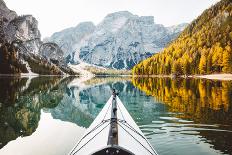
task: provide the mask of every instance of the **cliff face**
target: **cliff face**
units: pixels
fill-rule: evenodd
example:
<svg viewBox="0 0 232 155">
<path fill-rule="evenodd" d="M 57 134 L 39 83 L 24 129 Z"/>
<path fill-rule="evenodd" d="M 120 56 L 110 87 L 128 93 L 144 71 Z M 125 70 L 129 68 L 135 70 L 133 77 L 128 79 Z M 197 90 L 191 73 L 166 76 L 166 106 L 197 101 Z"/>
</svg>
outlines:
<svg viewBox="0 0 232 155">
<path fill-rule="evenodd" d="M 30 52 L 38 54 L 39 46 L 40 46 L 42 42 L 40 41 L 41 39 L 40 30 L 39 32 L 38 26 L 38 22 L 33 16 L 29 15 L 24 15 L 26 16 L 20 16 L 10 21 L 6 28 L 5 35 L 6 33 L 6 39 L 10 42 L 14 41 L 15 40 L 21 40 Z"/>
<path fill-rule="evenodd" d="M 73 63 L 82 61 L 101 66 L 118 69 L 129 69 L 131 68 L 140 61 L 146 58 L 152 54 L 158 52 L 162 49 L 173 39 L 182 31 L 186 24 L 170 27 L 165 27 L 162 25 L 154 23 L 154 18 L 151 16 L 144 16 L 140 17 L 129 12 L 125 11 L 121 11 L 107 15 L 101 23 L 95 26 L 90 22 L 86 22 L 80 24 L 74 28 L 70 28 L 54 34 L 49 38 L 45 39 L 58 43 L 59 45 L 63 45 L 63 49 L 66 54 L 64 55 L 68 57 L 69 62 Z"/>
<path fill-rule="evenodd" d="M 17 18 L 17 16 L 16 12 L 12 11 L 13 10 L 8 9 L 4 1 L 2 0 L 0 0 L 0 16 L 5 18 L 5 20 L 4 18 L 5 22 L 13 20 L 16 16 Z"/>
<path fill-rule="evenodd" d="M 19 16 L 13 11 L 8 8 L 3 0 L 0 0 L 0 19 L 1 23 L 0 24 L 1 30 L 0 32 L 2 41 L 5 40 L 3 41 L 11 42 L 15 40 L 20 40 L 25 43 L 24 44 L 29 50 L 30 52 L 37 53 L 38 49 L 41 44 L 41 37 L 40 32 L 38 29 L 38 22 L 33 16 L 29 15 Z"/>
<path fill-rule="evenodd" d="M 54 74 L 62 74 L 66 73 L 71 74 L 75 74 L 67 65 L 64 61 L 57 61 L 60 60 L 64 60 L 59 57 L 54 58 L 54 54 L 63 58 L 63 52 L 58 45 L 54 45 L 54 43 L 46 44 L 44 45 L 42 41 L 41 42 L 41 37 L 40 32 L 38 28 L 38 21 L 31 15 L 26 15 L 18 16 L 15 12 L 8 9 L 4 1 L 0 0 L 0 67 L 1 65 L 0 74 L 9 74 L 30 73 L 47 74 L 45 75 Z M 45 58 L 42 54 L 43 52 L 50 53 Z M 38 50 L 43 49 L 40 51 Z"/>
<path fill-rule="evenodd" d="M 5 29 L 6 28 L 10 21 L 17 17 L 17 16 L 16 12 L 12 11 L 13 10 L 8 9 L 4 1 L 2 0 L 0 0 L 0 32 L 1 42 L 3 41 L 5 37 L 4 33 Z"/>
</svg>

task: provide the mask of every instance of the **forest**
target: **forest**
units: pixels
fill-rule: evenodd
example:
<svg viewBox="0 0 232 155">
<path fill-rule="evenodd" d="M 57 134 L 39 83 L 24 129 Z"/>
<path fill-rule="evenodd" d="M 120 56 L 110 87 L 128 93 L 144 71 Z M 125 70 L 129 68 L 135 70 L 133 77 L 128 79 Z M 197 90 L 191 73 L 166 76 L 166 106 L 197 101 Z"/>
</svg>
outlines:
<svg viewBox="0 0 232 155">
<path fill-rule="evenodd" d="M 183 31 L 177 39 L 173 41 L 161 52 L 141 62 L 132 69 L 133 76 L 134 75 L 177 75 L 212 74 L 213 73 L 232 73 L 232 4 L 231 0 L 221 0 L 217 4 L 206 10 Z"/>
<path fill-rule="evenodd" d="M 17 49 L 16 47 L 9 43 L 2 43 L 0 47 L 0 74 L 18 74 L 22 72 L 27 73 L 26 65 L 21 63 L 20 62 L 18 58 L 18 54 Z"/>
</svg>

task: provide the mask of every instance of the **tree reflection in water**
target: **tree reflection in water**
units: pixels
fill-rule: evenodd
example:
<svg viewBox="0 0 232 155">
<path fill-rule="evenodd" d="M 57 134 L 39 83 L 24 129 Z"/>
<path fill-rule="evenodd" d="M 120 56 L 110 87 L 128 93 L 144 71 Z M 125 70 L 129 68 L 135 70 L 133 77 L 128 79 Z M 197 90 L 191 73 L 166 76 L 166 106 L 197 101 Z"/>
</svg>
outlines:
<svg viewBox="0 0 232 155">
<path fill-rule="evenodd" d="M 10 141 L 15 139 L 20 136 L 28 136 L 32 134 L 36 129 L 38 127 L 38 123 L 40 119 L 40 113 L 42 108 L 52 108 L 56 107 L 63 96 L 63 90 L 66 86 L 70 79 L 63 79 L 59 77 L 39 77 L 31 79 L 23 78 L 18 78 L 14 77 L 10 78 L 2 77 L 0 84 L 0 149 Z"/>
<path fill-rule="evenodd" d="M 182 79 L 160 78 L 139 78 L 137 77 L 132 80 L 133 85 L 140 89 L 148 95 L 153 96 L 157 100 L 168 106 L 168 111 L 177 113 L 177 117 L 184 119 L 192 120 L 196 123 L 201 124 L 214 124 L 218 126 L 219 130 L 201 130 L 199 126 L 199 131 L 201 136 L 206 138 L 209 143 L 213 144 L 213 148 L 223 151 L 225 153 L 231 153 L 232 151 L 232 111 L 232 81 L 217 81 L 202 79 Z"/>
<path fill-rule="evenodd" d="M 53 77 L 40 77 L 32 79 L 16 78 L 0 78 L 0 148 L 20 136 L 30 136 L 36 129 L 41 116 L 41 108 L 45 113 L 50 113 L 53 119 L 58 119 L 62 122 L 69 122 L 74 123 L 78 126 L 87 128 L 95 118 L 111 95 L 112 88 L 118 89 L 120 98 L 132 116 L 155 148 L 162 154 L 191 154 L 190 149 L 195 154 L 229 153 L 232 152 L 231 144 L 232 132 L 232 107 L 232 82 L 226 82 L 195 79 L 180 79 L 158 78 L 135 78 L 131 80 L 130 78 L 116 78 L 110 77 L 94 78 L 78 85 L 79 79 L 70 77 L 69 78 Z M 53 140 L 51 138 L 51 146 Z M 200 150 L 205 146 L 204 150 Z"/>
</svg>

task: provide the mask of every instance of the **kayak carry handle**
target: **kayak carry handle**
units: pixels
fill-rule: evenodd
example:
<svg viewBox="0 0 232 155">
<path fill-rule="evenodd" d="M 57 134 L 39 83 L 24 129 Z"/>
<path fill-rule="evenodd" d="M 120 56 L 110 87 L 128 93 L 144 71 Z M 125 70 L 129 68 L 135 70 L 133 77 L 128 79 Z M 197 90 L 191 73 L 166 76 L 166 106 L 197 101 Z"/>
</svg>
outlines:
<svg viewBox="0 0 232 155">
<path fill-rule="evenodd" d="M 113 98 L 117 98 L 116 97 L 119 93 L 115 91 L 117 90 L 113 89 L 112 88 L 112 92 Z"/>
</svg>

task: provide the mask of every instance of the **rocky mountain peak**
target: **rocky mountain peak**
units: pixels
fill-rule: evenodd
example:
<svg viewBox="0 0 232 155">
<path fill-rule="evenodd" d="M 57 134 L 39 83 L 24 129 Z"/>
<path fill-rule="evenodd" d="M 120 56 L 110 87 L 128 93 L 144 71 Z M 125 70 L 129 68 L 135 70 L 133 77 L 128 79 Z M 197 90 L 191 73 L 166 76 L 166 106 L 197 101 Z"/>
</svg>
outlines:
<svg viewBox="0 0 232 155">
<path fill-rule="evenodd" d="M 177 27 L 173 27 L 173 31 L 172 31 L 160 24 L 155 24 L 153 16 L 141 16 L 135 15 L 127 11 L 121 11 L 113 13 L 107 15 L 100 24 L 94 26 L 91 24 L 82 23 L 77 26 L 73 28 L 67 29 L 54 34 L 47 40 L 53 41 L 59 44 L 67 57 L 69 57 L 70 62 L 74 63 L 83 61 L 92 64 L 105 67 L 117 69 L 130 69 L 136 64 L 140 61 L 150 56 L 154 53 L 158 52 L 162 49 L 173 39 L 179 34 L 181 30 Z"/>
<path fill-rule="evenodd" d="M 6 5 L 4 1 L 2 0 L 0 0 L 0 7 L 6 7 Z"/>
<path fill-rule="evenodd" d="M 4 18 L 4 22 L 8 22 L 12 20 L 17 17 L 17 16 L 16 12 L 13 11 L 9 9 L 8 8 L 3 0 L 0 0 L 0 18 Z"/>
<path fill-rule="evenodd" d="M 0 0 L 0 36 L 1 54 L 5 55 L 1 57 L 0 66 L 2 66 L 0 72 L 2 74 L 14 74 L 25 73 L 32 74 L 36 73 L 43 74 L 64 74 L 64 72 L 69 74 L 73 74 L 73 72 L 64 62 L 63 56 L 63 52 L 59 49 L 57 51 L 57 46 L 53 43 L 47 44 L 43 44 L 38 26 L 38 21 L 31 15 L 24 15 L 18 16 L 15 12 L 8 9 L 4 1 Z M 44 52 L 51 54 L 46 57 L 43 55 L 39 55 Z M 55 52 L 55 56 L 56 55 L 55 59 L 52 57 Z M 56 59 L 58 56 L 58 60 Z M 42 49 L 43 51 L 39 50 Z"/>
<path fill-rule="evenodd" d="M 110 19 L 114 19 L 124 17 L 129 18 L 137 16 L 135 15 L 134 15 L 128 11 L 119 11 L 117 12 L 111 13 L 107 15 L 106 16 L 104 19 L 105 20 Z"/>
<path fill-rule="evenodd" d="M 90 21 L 86 21 L 88 22 L 82 22 L 77 25 L 76 28 L 82 28 L 91 27 L 95 27 L 94 23 Z"/>
<path fill-rule="evenodd" d="M 9 24 L 6 30 L 7 31 L 6 34 L 8 35 L 7 38 L 10 41 L 12 41 L 16 39 L 21 39 L 19 40 L 26 41 L 36 39 L 40 39 L 41 35 L 40 36 L 40 31 L 38 29 L 38 21 L 31 15 L 27 15 L 23 16 L 19 16 L 19 17 L 12 20 Z"/>
</svg>

